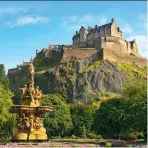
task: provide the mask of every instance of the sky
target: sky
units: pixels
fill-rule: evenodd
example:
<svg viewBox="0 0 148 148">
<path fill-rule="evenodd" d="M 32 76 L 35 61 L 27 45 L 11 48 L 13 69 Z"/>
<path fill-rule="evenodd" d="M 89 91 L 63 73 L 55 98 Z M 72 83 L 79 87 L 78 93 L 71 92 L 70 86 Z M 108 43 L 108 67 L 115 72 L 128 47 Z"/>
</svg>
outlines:
<svg viewBox="0 0 148 148">
<path fill-rule="evenodd" d="M 136 39 L 137 43 L 139 47 L 139 54 L 144 57 L 148 58 L 147 49 L 147 17 L 147 6 L 146 1 L 94 1 L 57 1 L 51 1 L 53 2 L 45 1 L 44 2 L 38 1 L 14 1 L 5 2 L 0 1 L 0 63 L 4 64 L 6 71 L 11 68 L 15 68 L 17 64 L 21 64 L 23 60 L 25 61 L 29 61 L 31 57 L 34 58 L 36 54 L 36 49 L 40 50 L 44 48 L 48 47 L 49 44 L 72 44 L 72 37 L 77 29 L 78 31 L 82 25 L 87 28 L 89 26 L 93 27 L 96 25 L 102 25 L 106 23 L 110 23 L 113 17 L 118 27 L 120 27 L 123 33 L 123 38 L 129 41 Z"/>
</svg>

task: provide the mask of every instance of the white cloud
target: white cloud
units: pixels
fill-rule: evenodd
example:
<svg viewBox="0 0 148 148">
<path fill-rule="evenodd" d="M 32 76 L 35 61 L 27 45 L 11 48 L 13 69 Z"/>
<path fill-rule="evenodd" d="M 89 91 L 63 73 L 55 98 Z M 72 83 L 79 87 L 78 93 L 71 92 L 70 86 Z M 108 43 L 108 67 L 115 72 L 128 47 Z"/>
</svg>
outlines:
<svg viewBox="0 0 148 148">
<path fill-rule="evenodd" d="M 127 33 L 133 33 L 133 30 L 131 26 L 127 23 L 125 23 L 121 28 L 122 32 Z"/>
<path fill-rule="evenodd" d="M 84 16 L 79 18 L 79 22 L 83 23 L 86 22 L 90 22 L 95 20 L 95 17 L 91 15 L 84 15 Z"/>
<path fill-rule="evenodd" d="M 102 25 L 106 23 L 107 22 L 107 18 L 103 16 L 103 17 L 96 16 L 90 15 L 84 15 L 80 17 L 75 16 L 71 16 L 63 17 L 61 18 L 63 22 L 62 25 L 63 27 L 67 29 L 67 28 L 70 29 L 75 29 L 79 30 L 80 28 L 77 27 L 84 25 L 82 26 L 85 26 L 86 27 L 90 25 L 94 25 L 92 27 L 96 24 L 98 25 Z"/>
<path fill-rule="evenodd" d="M 25 13 L 27 10 L 27 8 L 19 7 L 0 7 L 0 15 L 9 14 L 21 13 Z"/>
<path fill-rule="evenodd" d="M 139 14 L 138 17 L 138 21 L 136 22 L 139 22 L 135 25 L 138 26 L 136 27 L 143 28 L 147 29 L 148 27 L 147 19 L 147 15 L 143 13 L 144 14 Z"/>
<path fill-rule="evenodd" d="M 14 23 L 8 22 L 9 27 L 10 27 L 13 28 L 11 27 L 23 26 L 29 24 L 43 23 L 47 23 L 51 20 L 50 19 L 45 17 L 39 16 L 24 16 L 16 18 L 15 22 Z"/>
<path fill-rule="evenodd" d="M 147 35 L 139 35 L 135 36 L 131 36 L 126 39 L 130 41 L 132 41 L 130 40 L 136 39 L 137 45 L 138 43 L 139 50 L 139 54 L 143 57 L 148 58 L 148 46 L 147 39 Z"/>
</svg>

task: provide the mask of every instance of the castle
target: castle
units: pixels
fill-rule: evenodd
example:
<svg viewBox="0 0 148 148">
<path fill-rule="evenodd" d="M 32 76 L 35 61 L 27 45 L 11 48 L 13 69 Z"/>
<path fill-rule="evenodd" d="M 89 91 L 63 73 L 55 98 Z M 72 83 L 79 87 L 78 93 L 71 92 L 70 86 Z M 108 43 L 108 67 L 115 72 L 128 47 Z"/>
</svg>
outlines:
<svg viewBox="0 0 148 148">
<path fill-rule="evenodd" d="M 130 54 L 134 56 L 139 56 L 138 52 L 138 48 L 137 44 L 135 40 L 129 42 L 125 40 L 122 39 L 122 32 L 119 27 L 116 27 L 116 24 L 114 19 L 112 19 L 110 23 L 100 26 L 95 25 L 95 27 L 94 28 L 90 27 L 87 29 L 82 26 L 79 31 L 80 32 L 76 31 L 76 32 L 72 39 L 73 45 L 75 47 L 81 47 L 85 48 L 89 47 L 98 49 L 105 48 L 110 50 L 114 50 L 116 52 L 126 54 Z"/>
<path fill-rule="evenodd" d="M 88 27 L 88 29 L 86 29 L 82 26 L 79 31 L 79 33 L 77 30 L 75 34 L 72 38 L 72 45 L 50 45 L 46 48 L 43 48 L 40 52 L 37 48 L 36 52 L 36 56 L 33 61 L 35 62 L 39 59 L 43 59 L 44 58 L 47 60 L 51 61 L 51 60 L 58 64 L 66 64 L 73 56 L 78 61 L 88 61 L 88 65 L 83 66 L 83 68 L 96 61 L 96 60 L 105 59 L 116 62 L 118 61 L 122 62 L 131 63 L 135 60 L 136 64 L 141 66 L 146 64 L 146 59 L 143 58 L 139 56 L 138 51 L 138 47 L 135 39 L 132 41 L 128 41 L 123 39 L 122 36 L 122 32 L 119 27 L 116 27 L 115 19 L 111 19 L 111 22 L 107 24 L 100 26 L 95 25 L 95 27 L 94 28 Z M 20 65 L 17 65 L 17 68 L 9 69 L 7 74 L 16 73 L 22 68 L 20 67 L 26 67 L 28 64 L 28 62 L 24 62 Z"/>
</svg>

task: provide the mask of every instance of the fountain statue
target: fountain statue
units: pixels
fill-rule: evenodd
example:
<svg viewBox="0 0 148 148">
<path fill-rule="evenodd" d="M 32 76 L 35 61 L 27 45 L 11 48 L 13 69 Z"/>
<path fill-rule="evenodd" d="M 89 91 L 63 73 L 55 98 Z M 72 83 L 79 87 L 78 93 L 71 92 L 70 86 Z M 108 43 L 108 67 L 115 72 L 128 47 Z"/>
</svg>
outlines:
<svg viewBox="0 0 148 148">
<path fill-rule="evenodd" d="M 43 125 L 43 121 L 42 114 L 44 114 L 52 111 L 52 107 L 48 106 L 40 106 L 41 96 L 42 98 L 42 92 L 39 88 L 39 86 L 38 85 L 35 89 L 34 86 L 34 69 L 33 62 L 31 59 L 29 66 L 29 71 L 30 81 L 28 86 L 26 85 L 25 84 L 24 88 L 19 89 L 21 90 L 21 105 L 15 105 L 11 107 L 10 112 L 13 113 L 17 113 L 17 126 L 14 130 L 14 135 L 13 133 L 12 141 L 42 141 L 47 140 L 47 137 L 46 130 Z"/>
</svg>

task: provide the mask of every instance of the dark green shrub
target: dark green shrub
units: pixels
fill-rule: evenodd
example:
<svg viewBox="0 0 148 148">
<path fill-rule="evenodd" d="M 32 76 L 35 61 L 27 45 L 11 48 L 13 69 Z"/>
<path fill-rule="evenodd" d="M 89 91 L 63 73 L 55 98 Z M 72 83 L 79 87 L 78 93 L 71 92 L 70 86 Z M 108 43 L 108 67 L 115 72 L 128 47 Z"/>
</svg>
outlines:
<svg viewBox="0 0 148 148">
<path fill-rule="evenodd" d="M 97 134 L 90 132 L 92 133 L 88 133 L 87 136 L 88 138 L 93 139 L 101 139 L 103 137 L 100 135 L 95 135 Z"/>
<path fill-rule="evenodd" d="M 77 137 L 74 135 L 71 136 L 72 139 L 76 139 Z"/>
<path fill-rule="evenodd" d="M 136 140 L 137 139 L 137 135 L 134 133 L 124 133 L 120 135 L 120 138 L 124 140 Z"/>
<path fill-rule="evenodd" d="M 97 138 L 97 135 L 93 133 L 88 133 L 87 136 L 88 138 L 93 139 Z"/>
<path fill-rule="evenodd" d="M 101 135 L 97 135 L 97 139 L 101 139 L 103 137 Z"/>
</svg>

